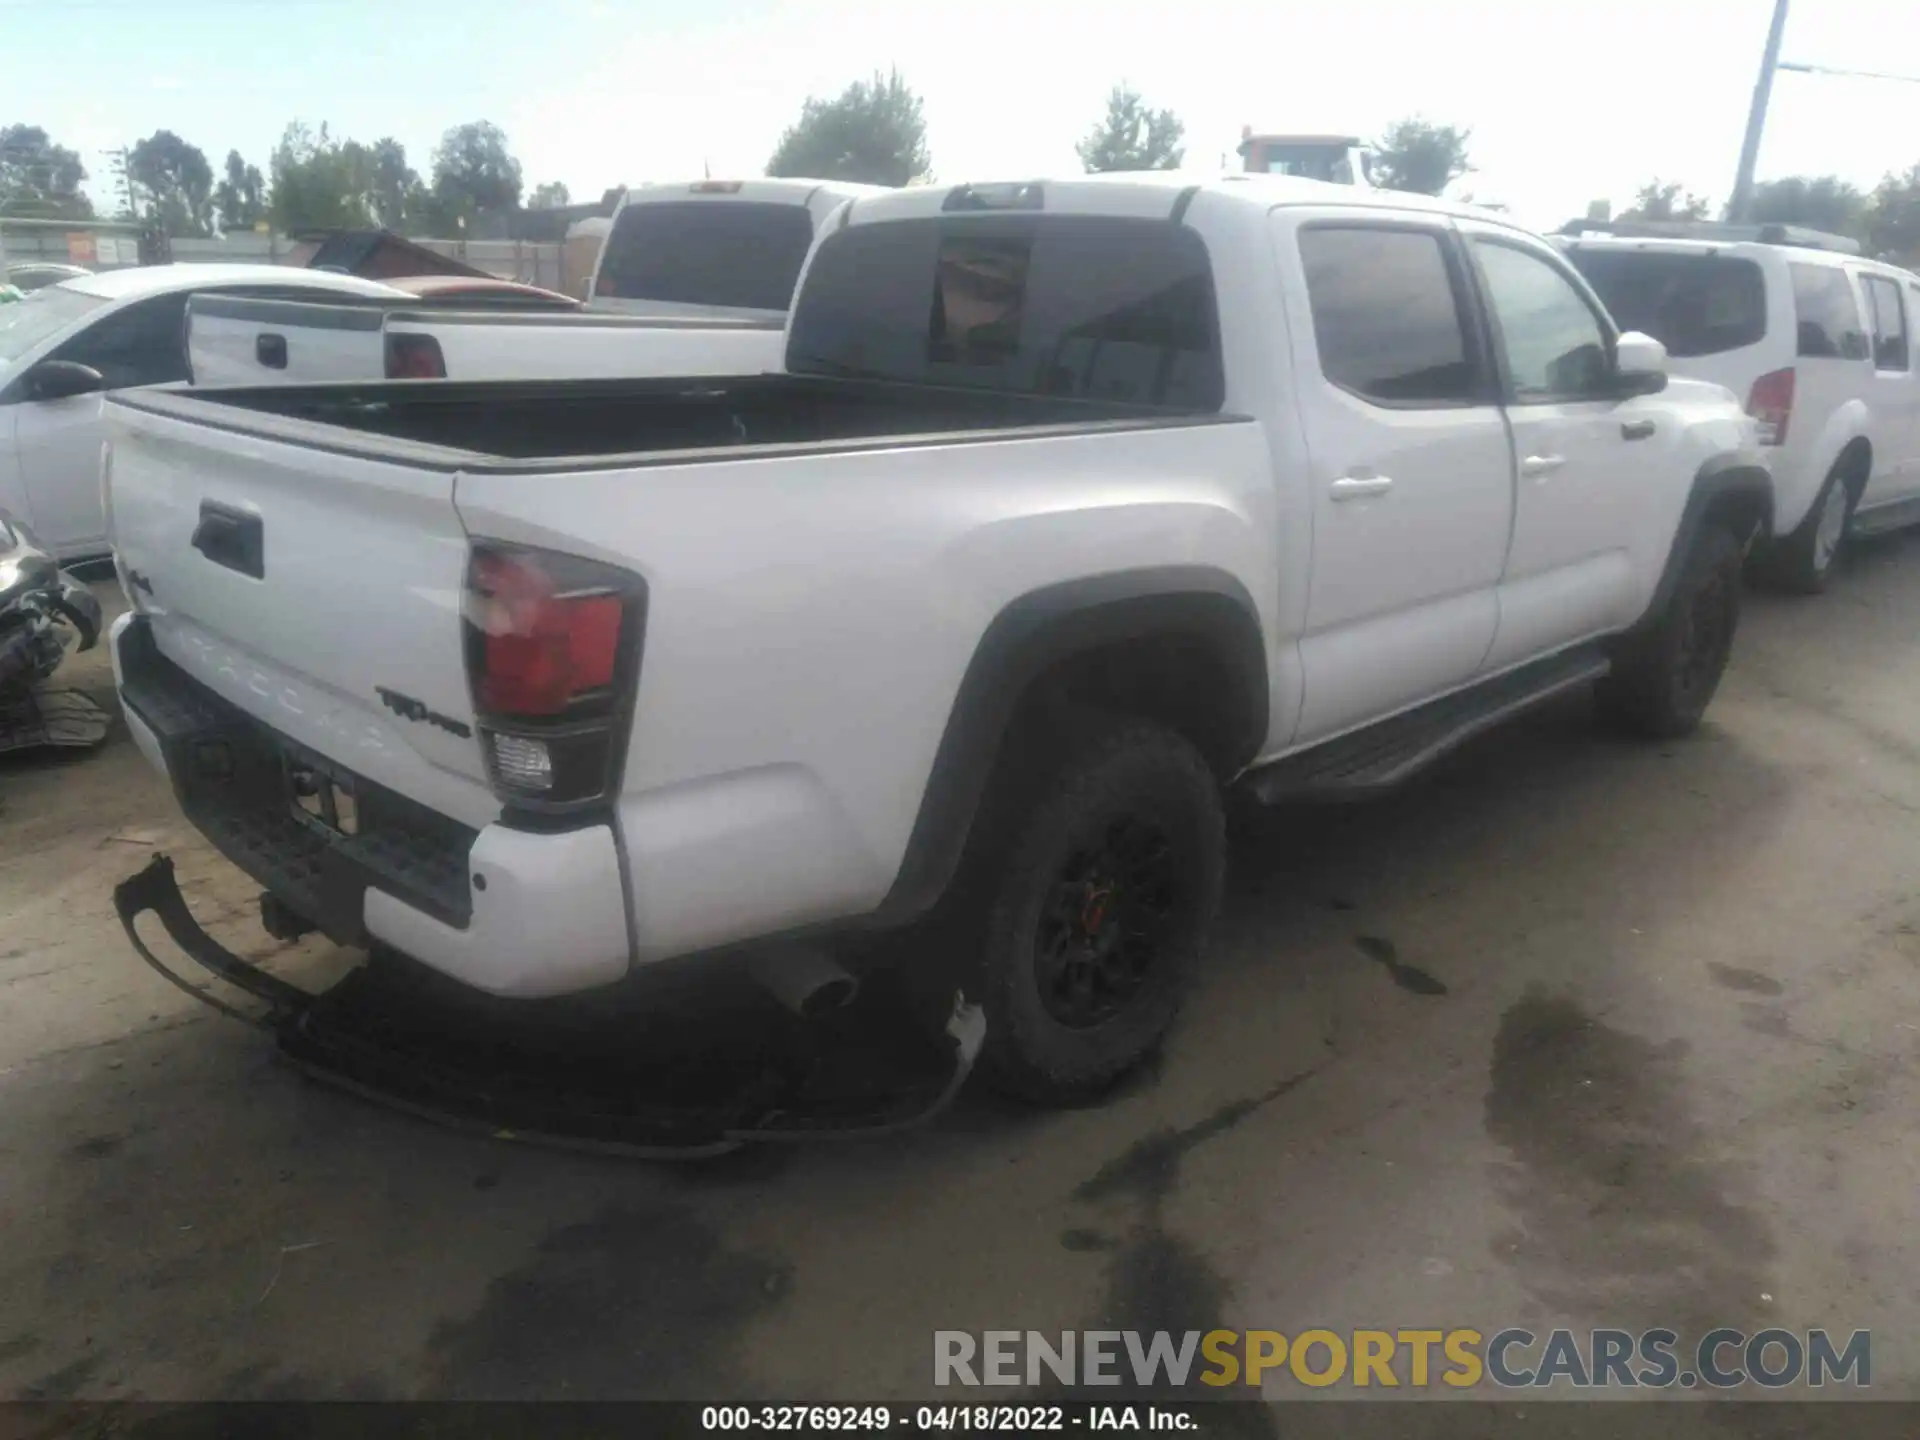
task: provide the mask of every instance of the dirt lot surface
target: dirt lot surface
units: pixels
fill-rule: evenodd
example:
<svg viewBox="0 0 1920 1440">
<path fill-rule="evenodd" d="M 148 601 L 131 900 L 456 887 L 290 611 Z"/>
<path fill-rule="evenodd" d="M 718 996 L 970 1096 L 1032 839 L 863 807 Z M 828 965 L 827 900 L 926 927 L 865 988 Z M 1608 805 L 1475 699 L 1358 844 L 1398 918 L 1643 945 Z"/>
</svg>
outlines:
<svg viewBox="0 0 1920 1440">
<path fill-rule="evenodd" d="M 926 1397 L 935 1329 L 1620 1326 L 1873 1329 L 1875 1394 L 1920 1398 L 1914 1199 L 1920 1188 L 1920 537 L 1866 546 L 1824 600 L 1751 599 L 1733 670 L 1700 736 L 1662 749 L 1599 738 L 1581 699 L 1482 741 L 1400 796 L 1363 809 L 1269 815 L 1237 837 L 1230 896 L 1202 988 L 1155 1072 L 1101 1108 L 1035 1117 L 972 1096 L 934 1129 L 881 1143 L 748 1153 L 690 1169 L 558 1155 L 443 1130 L 306 1083 L 276 1062 L 264 1037 L 203 1009 L 139 964 L 111 916 L 109 888 L 161 849 L 177 857 L 190 902 L 228 944 L 301 975 L 341 963 L 311 942 L 282 951 L 254 923 L 255 888 L 198 842 L 124 735 L 77 762 L 0 767 L 0 1394 L 54 1399 L 265 1397 Z M 92 655 L 66 673 L 104 697 L 111 678 Z"/>
</svg>

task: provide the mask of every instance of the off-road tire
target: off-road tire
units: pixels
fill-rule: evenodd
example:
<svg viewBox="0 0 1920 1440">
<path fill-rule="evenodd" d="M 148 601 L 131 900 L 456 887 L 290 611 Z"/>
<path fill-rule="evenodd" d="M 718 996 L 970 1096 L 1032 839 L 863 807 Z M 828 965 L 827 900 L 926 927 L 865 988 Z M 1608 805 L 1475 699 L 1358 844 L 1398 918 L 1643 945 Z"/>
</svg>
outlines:
<svg viewBox="0 0 1920 1440">
<path fill-rule="evenodd" d="M 1758 576 L 1772 588 L 1802 595 L 1823 593 L 1842 553 L 1857 496 L 1842 466 L 1837 464 L 1826 479 L 1812 507 L 1797 529 L 1761 552 Z M 1832 524 L 1827 508 L 1834 503 L 1842 505 L 1838 536 L 1823 534 L 1823 523 Z"/>
<path fill-rule="evenodd" d="M 978 1071 L 993 1088 L 1028 1103 L 1063 1106 L 1096 1096 L 1156 1051 L 1183 1003 L 1218 905 L 1225 866 L 1225 824 L 1218 783 L 1201 754 L 1176 732 L 1141 720 L 1096 717 L 1078 725 L 1038 766 L 1022 767 L 1018 796 L 1006 795 L 977 872 L 980 922 L 971 934 L 968 992 L 986 1008 L 987 1031 Z M 1084 991 L 1089 1008 L 1117 1007 L 1104 1019 L 1078 1014 L 1062 1020 Z M 1066 968 L 1078 964 L 1087 986 L 1061 979 Z M 1160 857 L 1151 863 L 1130 859 L 1136 852 Z M 1114 986 L 1100 980 L 1111 972 L 1124 972 Z"/>
<path fill-rule="evenodd" d="M 1680 577 L 1662 613 L 1654 621 L 1623 639 L 1615 653 L 1612 672 L 1597 685 L 1596 696 L 1602 716 L 1617 728 L 1647 738 L 1675 738 L 1696 729 L 1726 668 L 1738 623 L 1741 596 L 1742 544 L 1724 525 L 1707 524 L 1697 536 Z"/>
</svg>

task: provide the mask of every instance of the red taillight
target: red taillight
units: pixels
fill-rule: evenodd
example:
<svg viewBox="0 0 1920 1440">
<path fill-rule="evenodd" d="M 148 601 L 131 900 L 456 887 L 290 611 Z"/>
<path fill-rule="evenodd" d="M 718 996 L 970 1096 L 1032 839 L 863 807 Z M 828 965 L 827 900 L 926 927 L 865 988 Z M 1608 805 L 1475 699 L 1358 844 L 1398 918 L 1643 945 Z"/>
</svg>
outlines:
<svg viewBox="0 0 1920 1440">
<path fill-rule="evenodd" d="M 645 586 L 637 575 L 574 556 L 483 542 L 474 547 L 469 571 L 467 604 L 468 666 L 484 755 L 494 787 L 504 798 L 542 810 L 567 810 L 602 799 L 618 775 L 619 748 L 637 677 L 638 636 L 644 624 Z"/>
<path fill-rule="evenodd" d="M 614 277 L 603 275 L 594 280 L 592 286 L 592 293 L 596 296 L 612 296 L 617 295 L 617 286 Z"/>
<path fill-rule="evenodd" d="M 437 339 L 430 335 L 410 334 L 387 334 L 385 342 L 386 376 L 391 379 L 434 379 L 447 378 L 443 353 Z"/>
<path fill-rule="evenodd" d="M 475 556 L 473 583 L 483 641 L 482 667 L 475 681 L 480 708 L 503 717 L 549 717 L 561 715 L 577 700 L 614 684 L 624 603 L 617 593 L 562 594 L 544 567 L 527 552 L 482 552 Z"/>
<path fill-rule="evenodd" d="M 1761 444 L 1782 445 L 1786 438 L 1795 395 L 1796 372 L 1791 366 L 1762 375 L 1752 385 L 1746 407 L 1747 414 L 1758 422 Z"/>
</svg>

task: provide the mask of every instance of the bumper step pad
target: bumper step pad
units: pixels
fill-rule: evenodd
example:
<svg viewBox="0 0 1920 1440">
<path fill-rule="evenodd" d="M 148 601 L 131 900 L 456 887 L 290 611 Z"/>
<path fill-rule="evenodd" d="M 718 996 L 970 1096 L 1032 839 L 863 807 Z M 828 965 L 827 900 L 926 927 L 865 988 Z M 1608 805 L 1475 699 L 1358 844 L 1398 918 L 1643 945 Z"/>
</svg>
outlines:
<svg viewBox="0 0 1920 1440">
<path fill-rule="evenodd" d="M 873 1136 L 923 1125 L 948 1108 L 969 1074 L 986 1032 L 983 1012 L 957 995 L 943 1035 L 937 1038 L 882 986 L 866 986 L 853 1004 L 820 1020 L 801 1021 L 755 987 L 723 983 L 712 967 L 685 966 L 675 980 L 548 1000 L 514 1001 L 483 995 L 401 957 L 379 953 L 322 994 L 308 993 L 226 950 L 196 922 L 178 888 L 171 859 L 163 855 L 115 888 L 115 906 L 135 951 L 167 979 L 217 1009 L 272 1033 L 283 1056 L 318 1080 L 427 1118 L 506 1139 L 638 1158 L 699 1159 L 755 1143 Z M 178 949 L 215 977 L 260 1002 L 250 1010 L 208 992 L 156 957 L 134 923 L 150 911 Z"/>
</svg>

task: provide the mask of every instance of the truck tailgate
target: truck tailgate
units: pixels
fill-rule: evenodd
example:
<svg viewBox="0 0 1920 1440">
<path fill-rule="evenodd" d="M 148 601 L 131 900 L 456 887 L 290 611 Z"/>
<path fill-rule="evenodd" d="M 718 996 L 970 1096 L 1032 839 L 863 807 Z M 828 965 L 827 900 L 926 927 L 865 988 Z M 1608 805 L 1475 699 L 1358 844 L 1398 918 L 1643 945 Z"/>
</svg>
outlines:
<svg viewBox="0 0 1920 1440">
<path fill-rule="evenodd" d="M 451 380 L 571 380 L 601 378 L 744 376 L 782 371 L 786 334 L 779 323 L 573 314 L 556 315 L 471 312 L 428 313 L 396 310 L 386 318 L 386 336 L 430 336 L 441 352 L 443 374 Z"/>
<path fill-rule="evenodd" d="M 353 304 L 344 297 L 327 304 L 203 293 L 190 298 L 187 314 L 187 347 L 192 383 L 201 386 L 256 385 L 379 379 L 385 375 L 382 327 L 385 312 L 379 305 Z"/>
<path fill-rule="evenodd" d="M 454 469 L 341 454 L 338 430 L 276 419 L 278 439 L 221 427 L 222 407 L 174 394 L 130 392 L 107 403 L 109 520 L 122 577 L 165 659 L 272 729 L 354 773 L 472 826 L 497 818 L 499 807 L 485 781 L 465 667 L 462 609 L 468 542 L 453 502 Z"/>
</svg>

